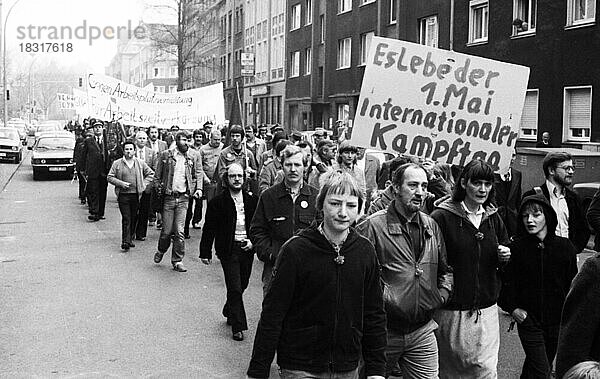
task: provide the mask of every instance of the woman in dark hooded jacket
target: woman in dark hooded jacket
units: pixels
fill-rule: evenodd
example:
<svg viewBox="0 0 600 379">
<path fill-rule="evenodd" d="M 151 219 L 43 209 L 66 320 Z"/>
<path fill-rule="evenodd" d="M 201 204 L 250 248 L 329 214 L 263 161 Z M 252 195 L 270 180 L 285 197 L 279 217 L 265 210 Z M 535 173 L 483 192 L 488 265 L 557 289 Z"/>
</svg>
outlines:
<svg viewBox="0 0 600 379">
<path fill-rule="evenodd" d="M 543 195 L 530 195 L 523 200 L 519 213 L 520 218 L 518 238 L 510 245 L 512 255 L 503 276 L 503 285 L 499 305 L 514 318 L 517 324 L 518 332 L 526 357 L 523 367 L 521 378 L 550 378 L 552 363 L 556 352 L 562 306 L 570 287 L 571 282 L 577 271 L 575 246 L 566 238 L 556 236 L 557 215 Z"/>
</svg>

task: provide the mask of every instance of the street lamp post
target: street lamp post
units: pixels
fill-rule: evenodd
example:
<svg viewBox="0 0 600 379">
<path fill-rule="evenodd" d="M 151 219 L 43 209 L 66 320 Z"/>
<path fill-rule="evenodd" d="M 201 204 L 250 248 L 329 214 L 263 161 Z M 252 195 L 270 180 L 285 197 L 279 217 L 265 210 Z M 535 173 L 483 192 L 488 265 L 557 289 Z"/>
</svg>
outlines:
<svg viewBox="0 0 600 379">
<path fill-rule="evenodd" d="M 6 125 L 7 119 L 7 92 L 6 69 L 6 28 L 7 22 L 11 12 L 15 6 L 21 0 L 16 0 L 9 9 L 6 15 L 3 19 L 1 15 L 2 1 L 0 0 L 0 18 L 3 22 L 2 29 L 2 53 L 3 59 L 2 66 L 3 70 L 2 74 L 3 90 L 3 119 L 4 125 Z"/>
</svg>

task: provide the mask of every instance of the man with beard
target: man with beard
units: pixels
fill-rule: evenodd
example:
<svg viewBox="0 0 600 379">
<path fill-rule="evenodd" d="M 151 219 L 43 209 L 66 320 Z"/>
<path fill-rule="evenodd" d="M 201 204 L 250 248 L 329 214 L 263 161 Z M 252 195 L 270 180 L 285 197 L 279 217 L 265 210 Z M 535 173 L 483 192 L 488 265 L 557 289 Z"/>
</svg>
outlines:
<svg viewBox="0 0 600 379">
<path fill-rule="evenodd" d="M 243 331 L 248 329 L 246 314 L 244 307 L 242 295 L 248 285 L 251 273 L 254 253 L 253 246 L 248 236 L 250 223 L 256 207 L 258 199 L 255 195 L 250 194 L 243 188 L 245 175 L 244 171 L 239 164 L 232 163 L 222 178 L 225 190 L 218 195 L 208 203 L 205 224 L 200 245 L 200 259 L 205 264 L 211 264 L 213 241 L 215 245 L 215 252 L 221 262 L 224 274 L 227 291 L 226 302 L 222 312 L 223 316 L 227 318 L 227 323 L 231 326 L 233 339 L 241 342 L 244 338 Z"/>
<path fill-rule="evenodd" d="M 266 150 L 266 142 L 255 135 L 255 127 L 252 125 L 246 125 L 244 129 L 245 129 L 245 146 L 248 151 L 252 152 L 257 162 L 262 155 Z"/>
<path fill-rule="evenodd" d="M 161 153 L 167 149 L 167 145 L 165 141 L 161 140 L 159 137 L 159 129 L 155 126 L 151 126 L 148 130 L 148 138 L 147 147 L 151 148 L 157 155 L 157 159 Z M 162 218 L 160 212 L 162 208 L 160 198 L 157 194 L 154 186 L 152 186 L 151 201 L 151 210 L 149 216 L 149 225 L 154 225 L 155 220 L 159 229 L 162 225 Z"/>
<path fill-rule="evenodd" d="M 273 267 L 275 261 L 282 245 L 299 230 L 308 227 L 316 217 L 315 201 L 318 190 L 303 183 L 304 161 L 304 155 L 299 147 L 292 145 L 287 145 L 281 152 L 281 160 L 284 176 L 284 180 L 280 183 L 274 185 L 263 192 L 260 197 L 259 202 L 250 227 L 250 237 L 257 250 L 257 257 L 265 263 L 262 276 L 263 286 L 263 294 L 266 294 L 271 280 Z"/>
<path fill-rule="evenodd" d="M 424 167 L 413 163 L 408 163 L 399 167 L 393 174 L 394 199 L 387 209 L 377 212 L 358 225 L 357 231 L 373 243 L 381 266 L 385 292 L 384 300 L 387 318 L 388 341 L 386 350 L 387 364 L 387 375 L 391 374 L 398 361 L 405 378 L 433 378 L 438 376 L 438 352 L 436 338 L 434 332 L 438 325 L 433 319 L 433 312 L 439 308 L 449 299 L 453 283 L 452 273 L 447 263 L 446 251 L 442 233 L 437 223 L 420 209 L 427 195 L 428 176 Z"/>
<path fill-rule="evenodd" d="M 234 162 L 240 164 L 245 171 L 246 172 L 249 183 L 250 192 L 257 193 L 257 189 L 256 174 L 258 165 L 254 156 L 251 151 L 249 151 L 243 143 L 244 135 L 245 137 L 244 130 L 240 125 L 232 125 L 229 130 L 229 136 L 228 137 L 230 145 L 222 150 L 217 165 L 217 172 L 218 177 L 222 177 L 228 166 Z M 218 188 L 217 192 L 220 192 L 220 185 L 218 182 Z"/>
<path fill-rule="evenodd" d="M 158 161 L 154 183 L 164 195 L 163 210 L 162 208 L 163 225 L 158 243 L 158 249 L 154 256 L 154 262 L 159 264 L 169 248 L 173 237 L 173 244 L 171 262 L 175 271 L 186 273 L 187 269 L 183 266 L 182 260 L 185 254 L 184 229 L 185 218 L 190 197 L 200 198 L 202 194 L 202 180 L 198 181 L 198 172 L 203 173 L 196 166 L 198 161 L 189 151 L 187 132 L 180 131 L 175 135 L 176 148 L 163 151 Z"/>
<path fill-rule="evenodd" d="M 108 183 L 107 176 L 110 167 L 109 163 L 108 150 L 102 121 L 97 120 L 92 123 L 93 127 L 93 136 L 87 138 L 84 143 L 81 153 L 81 158 L 84 163 L 84 170 L 83 175 L 87 181 L 87 191 L 89 199 L 90 213 L 88 219 L 94 222 L 104 218 L 105 207 Z"/>
<path fill-rule="evenodd" d="M 191 237 L 189 233 L 190 221 L 194 229 L 199 229 L 202 216 L 202 198 L 190 198 L 189 201 L 184 228 L 184 235 L 185 239 L 190 239 Z M 200 150 L 202 146 L 203 134 L 203 130 L 197 129 L 192 132 L 193 140 L 190 146 L 190 152 L 195 156 L 198 161 L 198 165 L 202 167 L 201 155 Z M 199 181 L 203 181 L 203 175 L 197 178 Z"/>
<path fill-rule="evenodd" d="M 578 195 L 568 187 L 572 184 L 573 176 L 575 169 L 571 155 L 566 152 L 550 152 L 545 157 L 543 161 L 543 169 L 546 179 L 544 184 L 529 191 L 523 194 L 523 198 L 527 197 L 536 193 L 543 194 L 550 203 L 552 207 L 557 214 L 558 220 L 558 224 L 556 228 L 556 235 L 567 238 L 572 242 L 578 254 L 586 247 L 590 234 L 586 219 L 581 206 L 581 202 Z"/>
</svg>

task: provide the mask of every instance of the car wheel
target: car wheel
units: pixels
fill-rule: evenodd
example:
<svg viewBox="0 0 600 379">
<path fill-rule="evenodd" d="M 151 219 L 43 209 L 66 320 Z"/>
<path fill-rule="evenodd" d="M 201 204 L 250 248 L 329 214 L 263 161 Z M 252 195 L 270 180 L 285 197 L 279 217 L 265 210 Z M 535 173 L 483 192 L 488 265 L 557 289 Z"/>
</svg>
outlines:
<svg viewBox="0 0 600 379">
<path fill-rule="evenodd" d="M 40 173 L 34 170 L 33 173 L 33 180 L 36 181 L 41 179 L 40 176 L 41 176 Z"/>
<path fill-rule="evenodd" d="M 15 164 L 21 163 L 19 162 L 22 160 L 22 156 L 20 152 L 19 155 L 15 157 L 15 162 L 14 160 Z"/>
</svg>

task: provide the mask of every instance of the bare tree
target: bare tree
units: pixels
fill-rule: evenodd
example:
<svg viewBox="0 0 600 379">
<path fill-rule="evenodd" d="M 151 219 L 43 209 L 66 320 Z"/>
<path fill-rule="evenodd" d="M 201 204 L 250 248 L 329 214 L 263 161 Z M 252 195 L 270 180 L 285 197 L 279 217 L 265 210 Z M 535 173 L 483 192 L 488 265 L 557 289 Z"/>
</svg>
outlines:
<svg viewBox="0 0 600 379">
<path fill-rule="evenodd" d="M 196 57 L 195 51 L 206 43 L 212 29 L 216 27 L 216 12 L 204 12 L 205 5 L 201 3 L 196 3 L 192 0 L 172 0 L 167 5 L 163 2 L 147 1 L 147 8 L 166 15 L 176 16 L 176 24 L 154 23 L 145 24 L 149 31 L 149 37 L 157 51 L 156 61 L 165 60 L 171 58 L 176 58 L 178 71 L 177 90 L 180 91 L 184 89 L 184 72 L 186 68 L 199 66 L 200 59 Z"/>
</svg>

